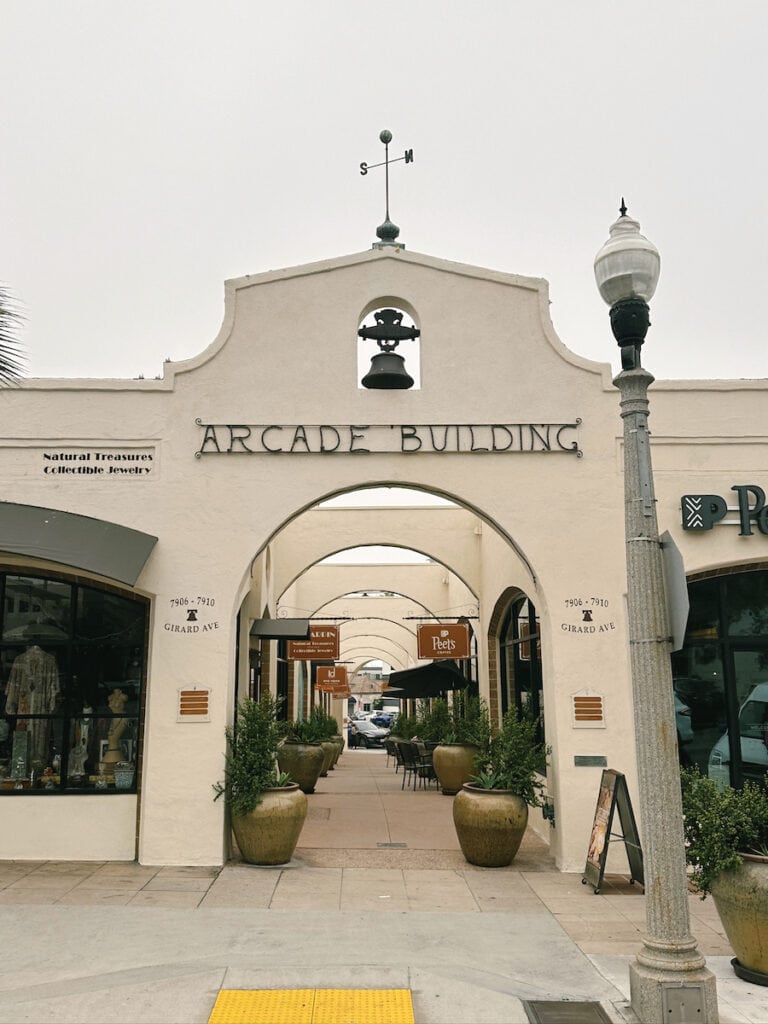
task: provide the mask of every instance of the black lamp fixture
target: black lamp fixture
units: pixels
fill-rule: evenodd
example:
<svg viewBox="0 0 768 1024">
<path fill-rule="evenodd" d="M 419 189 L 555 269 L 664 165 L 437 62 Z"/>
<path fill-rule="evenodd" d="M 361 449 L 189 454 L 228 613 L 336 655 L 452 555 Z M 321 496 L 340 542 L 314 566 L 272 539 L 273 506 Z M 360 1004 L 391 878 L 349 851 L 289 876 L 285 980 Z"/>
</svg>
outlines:
<svg viewBox="0 0 768 1024">
<path fill-rule="evenodd" d="M 386 308 L 373 313 L 376 324 L 371 327 L 361 327 L 358 331 L 359 337 L 376 341 L 380 350 L 371 358 L 371 368 L 362 380 L 362 385 L 369 389 L 410 389 L 414 384 L 414 380 L 406 371 L 404 358 L 395 352 L 401 340 L 412 340 L 420 336 L 420 330 L 415 327 L 407 327 L 402 324 L 403 313 L 396 309 Z"/>
<path fill-rule="evenodd" d="M 611 328 L 622 353 L 622 369 L 629 370 L 640 368 L 640 352 L 650 324 L 648 303 L 655 292 L 660 273 L 660 257 L 656 246 L 641 234 L 639 222 L 627 216 L 627 209 L 623 197 L 619 217 L 610 228 L 610 237 L 595 257 L 594 268 L 597 286 L 603 299 L 610 307 Z"/>
</svg>

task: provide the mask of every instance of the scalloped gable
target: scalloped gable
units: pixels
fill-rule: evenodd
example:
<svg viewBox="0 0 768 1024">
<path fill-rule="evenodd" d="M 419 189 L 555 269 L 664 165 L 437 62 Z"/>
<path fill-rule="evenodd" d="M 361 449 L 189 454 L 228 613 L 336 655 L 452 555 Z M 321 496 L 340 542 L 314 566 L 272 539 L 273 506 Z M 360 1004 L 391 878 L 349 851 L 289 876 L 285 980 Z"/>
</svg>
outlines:
<svg viewBox="0 0 768 1024">
<path fill-rule="evenodd" d="M 529 294 L 536 302 L 538 313 L 538 333 L 561 359 L 579 369 L 602 377 L 604 384 L 610 385 L 610 364 L 588 360 L 571 351 L 558 337 L 549 315 L 549 286 L 545 279 L 524 276 L 478 267 L 397 248 L 379 250 L 370 250 L 336 258 L 229 279 L 225 283 L 225 309 L 221 328 L 213 342 L 197 355 L 186 360 L 167 364 L 165 380 L 190 372 L 202 367 L 222 351 L 236 334 L 240 310 L 249 295 L 263 288 L 281 284 L 291 286 L 291 295 L 300 295 L 294 288 L 306 283 L 307 299 L 318 291 L 309 284 L 325 275 L 338 275 L 362 268 L 370 294 L 378 303 L 368 302 L 369 307 L 399 301 L 407 307 L 411 305 L 407 287 L 398 295 L 389 295 L 386 286 L 392 282 L 386 270 L 391 264 L 425 270 L 437 276 L 445 275 L 484 284 L 512 288 Z M 356 306 L 353 310 L 338 308 L 340 322 L 348 322 L 354 333 L 364 312 Z M 311 323 L 311 308 L 302 308 L 298 305 L 308 330 Z M 442 290 L 447 287 L 444 283 L 435 287 Z M 377 289 L 377 279 L 381 279 L 381 287 Z M 483 302 L 478 291 L 478 302 Z"/>
</svg>

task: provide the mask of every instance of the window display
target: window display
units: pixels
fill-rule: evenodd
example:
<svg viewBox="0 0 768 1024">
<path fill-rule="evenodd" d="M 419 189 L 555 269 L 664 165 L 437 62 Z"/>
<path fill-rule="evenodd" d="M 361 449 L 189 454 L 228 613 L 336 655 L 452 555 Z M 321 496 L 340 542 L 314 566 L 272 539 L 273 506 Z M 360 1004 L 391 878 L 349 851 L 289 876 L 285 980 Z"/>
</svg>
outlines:
<svg viewBox="0 0 768 1024">
<path fill-rule="evenodd" d="M 764 781 L 768 768 L 768 579 L 768 571 L 757 570 L 722 574 L 689 583 L 690 613 L 684 648 L 672 658 L 680 762 L 697 765 L 702 772 L 721 784 L 739 786 L 746 781 Z"/>
<path fill-rule="evenodd" d="M 113 792 L 134 788 L 138 752 L 139 719 L 146 648 L 145 635 L 148 603 L 144 599 L 60 579 L 0 573 L 0 794 L 25 790 L 48 793 L 76 791 Z"/>
</svg>

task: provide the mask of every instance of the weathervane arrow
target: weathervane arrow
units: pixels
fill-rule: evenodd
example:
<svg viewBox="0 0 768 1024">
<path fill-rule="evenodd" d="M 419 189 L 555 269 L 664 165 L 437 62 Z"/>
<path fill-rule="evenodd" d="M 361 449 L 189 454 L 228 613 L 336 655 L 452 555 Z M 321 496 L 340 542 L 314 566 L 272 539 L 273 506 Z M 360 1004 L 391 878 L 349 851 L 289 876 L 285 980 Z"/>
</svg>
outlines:
<svg viewBox="0 0 768 1024">
<path fill-rule="evenodd" d="M 381 166 L 385 166 L 385 187 L 386 209 L 384 222 L 377 228 L 376 233 L 379 239 L 379 243 L 374 243 L 374 247 L 380 248 L 386 245 L 398 245 L 401 249 L 406 247 L 396 241 L 400 231 L 399 227 L 390 220 L 389 211 L 389 163 L 403 161 L 407 164 L 413 162 L 413 149 L 404 150 L 404 156 L 390 159 L 388 151 L 389 144 L 392 140 L 392 133 L 386 129 L 380 132 L 379 138 L 385 147 L 385 160 L 379 163 L 371 164 L 364 162 L 359 163 L 361 176 L 367 175 L 369 170 Z"/>
</svg>

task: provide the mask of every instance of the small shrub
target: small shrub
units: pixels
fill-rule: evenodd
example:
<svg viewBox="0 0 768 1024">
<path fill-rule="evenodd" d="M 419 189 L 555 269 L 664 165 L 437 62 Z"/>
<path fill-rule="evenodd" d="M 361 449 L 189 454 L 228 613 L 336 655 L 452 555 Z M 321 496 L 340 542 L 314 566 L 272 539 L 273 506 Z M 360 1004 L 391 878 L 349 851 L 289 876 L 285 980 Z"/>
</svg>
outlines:
<svg viewBox="0 0 768 1024">
<path fill-rule="evenodd" d="M 747 782 L 740 791 L 727 786 L 723 787 L 694 768 L 682 768 L 681 773 L 681 786 L 687 863 L 693 868 L 692 883 L 703 899 L 710 892 L 712 884 L 722 872 L 735 869 L 741 864 L 741 852 L 768 856 L 768 793 L 763 786 Z"/>
<path fill-rule="evenodd" d="M 227 750 L 225 758 L 225 780 L 214 784 L 215 800 L 224 795 L 232 813 L 237 816 L 248 814 L 259 803 L 263 790 L 290 783 L 290 777 L 279 774 L 276 765 L 277 748 L 283 733 L 282 724 L 275 719 L 281 703 L 267 691 L 257 702 L 247 698 L 238 705 L 235 726 L 226 728 Z"/>
<path fill-rule="evenodd" d="M 541 791 L 545 785 L 538 776 L 546 771 L 549 748 L 537 738 L 538 722 L 527 717 L 520 717 L 514 707 L 504 714 L 500 731 L 491 739 L 486 750 L 478 759 L 478 771 L 471 781 L 480 788 L 509 790 L 531 806 L 542 806 Z"/>
</svg>

